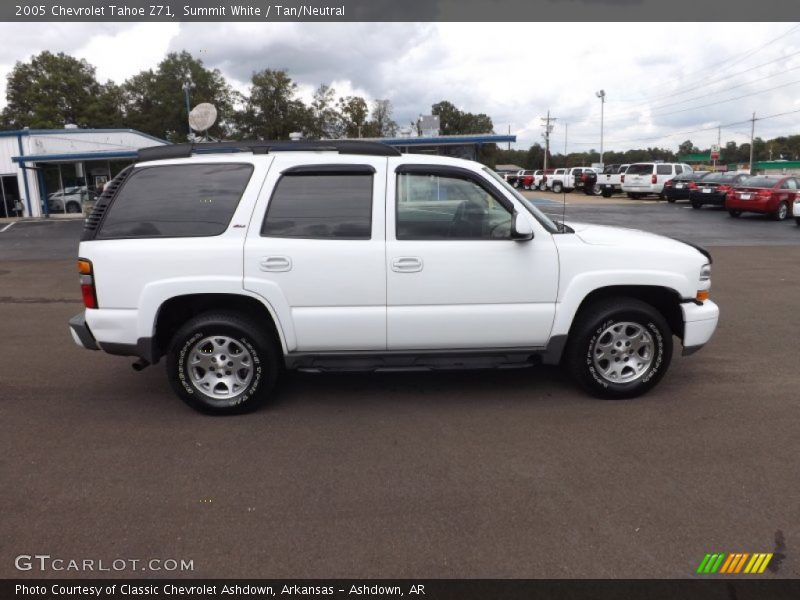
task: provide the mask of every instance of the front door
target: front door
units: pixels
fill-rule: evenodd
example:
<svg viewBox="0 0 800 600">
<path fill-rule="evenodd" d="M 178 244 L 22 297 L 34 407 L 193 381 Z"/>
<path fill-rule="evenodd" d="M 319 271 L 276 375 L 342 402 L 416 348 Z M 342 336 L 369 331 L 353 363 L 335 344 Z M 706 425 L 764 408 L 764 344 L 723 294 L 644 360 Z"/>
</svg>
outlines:
<svg viewBox="0 0 800 600">
<path fill-rule="evenodd" d="M 352 157 L 328 154 L 305 158 L 300 165 L 294 153 L 276 154 L 250 225 L 245 250 L 245 288 L 262 296 L 280 313 L 291 320 L 293 335 L 287 335 L 288 350 L 300 352 L 386 350 L 385 200 L 386 186 L 386 158 L 366 156 Z"/>
<path fill-rule="evenodd" d="M 558 279 L 558 257 L 551 235 L 538 229 L 535 239 L 523 242 L 510 239 L 513 203 L 479 175 L 463 169 L 446 170 L 439 166 L 406 165 L 389 177 L 387 196 L 387 345 L 390 350 L 424 350 L 541 347 L 548 341 L 554 316 Z"/>
</svg>

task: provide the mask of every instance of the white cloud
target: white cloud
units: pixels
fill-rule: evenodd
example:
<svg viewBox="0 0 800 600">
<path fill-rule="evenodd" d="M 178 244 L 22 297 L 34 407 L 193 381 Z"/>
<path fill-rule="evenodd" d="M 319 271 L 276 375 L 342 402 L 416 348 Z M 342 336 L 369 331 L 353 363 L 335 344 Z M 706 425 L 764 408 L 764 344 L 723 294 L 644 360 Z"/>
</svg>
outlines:
<svg viewBox="0 0 800 600">
<path fill-rule="evenodd" d="M 187 49 L 210 66 L 219 68 L 237 89 L 245 90 L 251 73 L 264 68 L 287 68 L 306 99 L 320 83 L 332 84 L 340 95 L 355 93 L 371 98 L 391 98 L 397 121 L 403 124 L 430 110 L 430 104 L 445 99 L 468 111 L 489 113 L 499 133 L 510 129 L 517 134 L 520 148 L 541 140 L 540 118 L 550 109 L 558 119 L 554 137 L 555 148 L 563 148 L 564 124 L 569 123 L 569 149 L 599 149 L 599 102 L 594 93 L 601 88 L 607 92 L 605 130 L 606 150 L 655 145 L 674 147 L 688 137 L 701 146 L 716 142 L 716 125 L 747 119 L 754 111 L 763 115 L 800 109 L 800 30 L 787 23 L 257 23 L 185 24 L 116 25 L 60 24 L 34 36 L 18 25 L 1 24 L 0 35 L 9 40 L 0 51 L 0 71 L 8 72 L 15 62 L 43 49 L 67 51 L 96 65 L 100 79 L 122 80 L 144 68 L 155 66 L 165 52 Z M 764 137 L 800 133 L 795 116 L 757 122 L 757 135 Z M 723 129 L 722 140 L 746 141 L 748 124 Z M 765 91 L 729 102 L 719 101 Z M 681 133 L 704 128 L 710 131 L 685 134 Z"/>
</svg>

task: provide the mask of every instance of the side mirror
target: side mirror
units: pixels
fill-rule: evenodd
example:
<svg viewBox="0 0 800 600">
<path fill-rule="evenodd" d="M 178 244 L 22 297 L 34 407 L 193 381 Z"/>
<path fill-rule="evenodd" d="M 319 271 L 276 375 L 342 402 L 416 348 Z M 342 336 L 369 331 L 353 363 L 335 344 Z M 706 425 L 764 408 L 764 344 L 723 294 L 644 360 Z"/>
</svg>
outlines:
<svg viewBox="0 0 800 600">
<path fill-rule="evenodd" d="M 512 223 L 511 238 L 516 241 L 526 241 L 531 240 L 534 236 L 534 232 L 532 227 L 528 220 L 521 214 L 515 213 L 513 217 Z"/>
</svg>

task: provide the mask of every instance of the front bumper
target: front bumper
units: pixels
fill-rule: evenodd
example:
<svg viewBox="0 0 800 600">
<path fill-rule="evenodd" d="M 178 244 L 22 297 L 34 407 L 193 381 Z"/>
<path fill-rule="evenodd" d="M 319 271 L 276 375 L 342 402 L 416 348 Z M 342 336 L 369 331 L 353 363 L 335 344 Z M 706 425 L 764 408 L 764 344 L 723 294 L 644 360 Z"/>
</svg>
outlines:
<svg viewBox="0 0 800 600">
<path fill-rule="evenodd" d="M 713 302 L 708 300 L 700 304 L 693 302 L 686 302 L 681 304 L 684 325 L 683 346 L 683 355 L 689 355 L 701 349 L 711 338 L 717 326 L 719 317 L 719 307 Z"/>
<path fill-rule="evenodd" d="M 85 320 L 85 313 L 81 312 L 70 319 L 69 324 L 70 332 L 74 341 L 77 345 L 90 350 L 100 350 L 94 337 Z"/>
</svg>

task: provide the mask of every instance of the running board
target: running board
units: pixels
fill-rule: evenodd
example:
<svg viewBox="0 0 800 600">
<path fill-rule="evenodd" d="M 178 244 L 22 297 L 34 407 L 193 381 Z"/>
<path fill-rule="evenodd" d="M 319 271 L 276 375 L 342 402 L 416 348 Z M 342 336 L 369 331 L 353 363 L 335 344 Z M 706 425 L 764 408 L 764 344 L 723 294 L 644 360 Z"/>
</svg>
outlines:
<svg viewBox="0 0 800 600">
<path fill-rule="evenodd" d="M 386 353 L 291 353 L 285 357 L 287 369 L 305 372 L 362 372 L 367 371 L 388 372 L 479 369 L 510 369 L 530 367 L 541 362 L 542 348 L 521 349 L 493 351 L 489 350 L 454 352 L 433 352 L 429 351 Z"/>
</svg>

